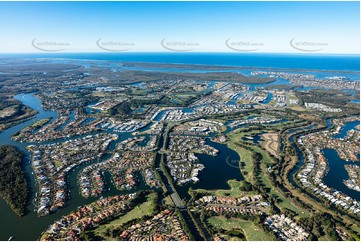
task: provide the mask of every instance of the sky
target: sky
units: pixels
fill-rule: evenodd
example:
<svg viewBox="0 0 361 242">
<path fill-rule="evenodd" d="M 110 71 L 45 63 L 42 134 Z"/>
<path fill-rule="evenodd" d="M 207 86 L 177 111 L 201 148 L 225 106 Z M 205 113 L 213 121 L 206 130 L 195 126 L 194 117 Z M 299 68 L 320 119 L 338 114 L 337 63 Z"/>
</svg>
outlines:
<svg viewBox="0 0 361 242">
<path fill-rule="evenodd" d="M 104 52 L 108 51 L 119 52 L 125 51 L 134 52 L 189 52 L 267 52 L 290 53 L 325 53 L 354 54 L 360 52 L 360 2 L 354 2 L 0 2 L 0 53 L 53 52 Z"/>
</svg>

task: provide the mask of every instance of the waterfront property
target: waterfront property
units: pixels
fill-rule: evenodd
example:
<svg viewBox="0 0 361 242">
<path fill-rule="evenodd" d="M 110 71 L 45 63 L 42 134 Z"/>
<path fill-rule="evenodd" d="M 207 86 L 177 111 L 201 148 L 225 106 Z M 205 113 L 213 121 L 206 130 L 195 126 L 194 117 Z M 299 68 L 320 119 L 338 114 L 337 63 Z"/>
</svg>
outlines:
<svg viewBox="0 0 361 242">
<path fill-rule="evenodd" d="M 359 154 L 359 144 L 360 136 L 352 130 L 350 130 L 345 138 L 333 138 L 333 136 L 339 132 L 340 128 L 338 127 L 332 132 L 327 130 L 302 136 L 297 141 L 305 150 L 305 163 L 300 171 L 298 172 L 297 177 L 302 185 L 309 191 L 323 199 L 328 201 L 335 206 L 352 214 L 359 214 L 360 210 L 360 204 L 356 197 L 352 198 L 343 192 L 336 189 L 325 184 L 324 180 L 329 168 L 329 162 L 325 156 L 324 152 L 324 148 L 332 149 L 336 150 L 338 155 L 341 159 L 336 162 L 342 162 L 341 158 L 344 160 L 359 161 L 357 154 Z M 349 182 L 346 182 L 350 187 L 356 187 Z"/>
<path fill-rule="evenodd" d="M 112 135 L 103 133 L 101 134 L 91 135 L 81 138 L 66 141 L 61 143 L 35 146 L 36 145 L 29 145 L 28 148 L 32 154 L 32 164 L 38 187 L 38 195 L 36 199 L 37 203 L 37 212 L 40 217 L 56 211 L 65 206 L 68 200 L 68 196 L 67 177 L 69 172 L 77 166 L 93 160 L 100 159 L 103 153 L 108 147 L 111 141 L 117 139 L 117 135 Z"/>
<path fill-rule="evenodd" d="M 15 115 L 20 123 L 8 123 L 12 127 L 0 133 L 0 143 L 16 146 L 25 154 L 23 170 L 28 179 L 30 188 L 28 212 L 23 218 L 13 217 L 1 203 L 2 211 L 7 217 L 0 222 L 2 229 L 0 235 L 6 239 L 12 236 L 24 240 L 40 238 L 44 240 L 87 240 L 100 239 L 133 240 L 305 240 L 316 239 L 325 240 L 358 240 L 359 208 L 358 193 L 359 135 L 357 124 L 359 108 L 348 100 L 357 98 L 357 93 L 351 90 L 313 90 L 313 83 L 320 75 L 335 89 L 335 84 L 350 86 L 349 80 L 334 77 L 323 71 L 298 74 L 290 70 L 283 73 L 264 73 L 259 68 L 234 67 L 227 69 L 248 74 L 222 73 L 224 66 L 176 65 L 176 72 L 160 72 L 158 64 L 142 63 L 89 62 L 80 60 L 67 60 L 70 64 L 58 63 L 65 60 L 37 60 L 50 74 L 38 73 L 39 64 L 26 62 L 26 72 L 33 69 L 30 80 L 28 75 L 8 76 L 1 83 L 1 100 L 8 101 L 19 92 L 37 92 L 36 96 L 26 94 L 16 97 L 39 114 L 24 122 L 14 110 L 13 103 L 5 103 L 0 109 L 0 120 Z M 129 70 L 138 65 L 155 70 Z M 152 194 L 152 205 L 146 206 L 150 201 L 143 194 Z M 28 97 L 36 98 L 36 105 L 27 102 Z M 261 76 L 247 76 L 253 71 Z M 345 77 L 355 75 L 345 71 Z M 303 87 L 292 85 L 303 82 Z M 23 228 L 21 235 L 17 227 Z"/>
<path fill-rule="evenodd" d="M 100 224 L 105 222 L 120 215 L 120 214 L 130 210 L 133 206 L 132 201 L 138 194 L 130 194 L 128 195 L 123 195 L 105 198 L 99 200 L 95 202 L 88 205 L 83 206 L 79 208 L 68 215 L 64 216 L 59 220 L 55 221 L 43 234 L 40 239 L 45 241 L 52 240 L 58 240 L 62 241 L 67 240 L 73 241 L 77 240 L 86 239 L 83 237 L 84 231 L 94 228 Z"/>
</svg>

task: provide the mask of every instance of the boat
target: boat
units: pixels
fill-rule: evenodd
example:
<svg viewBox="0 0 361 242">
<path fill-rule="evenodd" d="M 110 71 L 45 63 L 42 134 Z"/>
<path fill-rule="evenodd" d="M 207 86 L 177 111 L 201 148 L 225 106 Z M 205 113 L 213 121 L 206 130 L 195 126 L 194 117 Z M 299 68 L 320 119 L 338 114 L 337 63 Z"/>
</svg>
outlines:
<svg viewBox="0 0 361 242">
<path fill-rule="evenodd" d="M 12 241 L 15 237 L 14 236 L 10 236 L 8 240 L 8 241 Z"/>
</svg>

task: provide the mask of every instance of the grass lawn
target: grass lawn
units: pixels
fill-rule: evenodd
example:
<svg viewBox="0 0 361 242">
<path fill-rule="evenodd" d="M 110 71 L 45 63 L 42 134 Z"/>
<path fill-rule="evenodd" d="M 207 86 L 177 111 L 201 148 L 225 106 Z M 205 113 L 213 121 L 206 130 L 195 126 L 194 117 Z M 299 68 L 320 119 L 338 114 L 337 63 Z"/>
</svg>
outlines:
<svg viewBox="0 0 361 242">
<path fill-rule="evenodd" d="M 57 168 L 63 165 L 63 163 L 59 160 L 53 160 L 54 162 L 55 167 Z"/>
<path fill-rule="evenodd" d="M 228 236 L 227 241 L 241 241 L 242 239 L 238 237 L 234 236 L 230 237 L 232 236 Z M 227 235 L 224 236 L 227 237 Z"/>
<path fill-rule="evenodd" d="M 174 204 L 170 196 L 167 196 L 163 199 L 164 205 L 169 206 L 174 206 Z"/>
<path fill-rule="evenodd" d="M 212 194 L 215 196 L 220 196 L 235 197 L 239 197 L 251 195 L 255 195 L 256 193 L 252 191 L 248 192 L 242 191 L 238 188 L 241 186 L 242 182 L 243 181 L 232 180 L 230 180 L 227 182 L 230 187 L 230 189 L 228 190 L 211 190 L 197 189 L 196 191 Z"/>
<path fill-rule="evenodd" d="M 220 127 L 220 132 L 225 132 L 227 130 L 227 126 L 223 125 L 221 126 Z"/>
<path fill-rule="evenodd" d="M 329 241 L 330 239 L 325 235 L 319 238 L 317 239 L 320 241 Z"/>
<path fill-rule="evenodd" d="M 246 181 L 252 181 L 253 169 L 252 155 L 252 151 L 243 148 L 234 143 L 240 140 L 242 136 L 246 136 L 256 131 L 244 133 L 237 130 L 229 134 L 231 141 L 227 143 L 229 147 L 237 151 L 245 165 L 242 170 L 248 173 L 244 176 Z M 271 193 L 277 196 L 283 201 L 278 204 L 281 206 L 292 210 L 300 214 L 301 218 L 305 214 L 306 214 L 304 210 L 299 208 L 295 206 L 287 199 L 277 190 L 271 185 L 271 181 L 269 179 L 267 175 L 261 175 L 261 180 L 267 187 L 271 189 Z M 261 165 L 262 170 L 262 174 L 267 174 L 267 164 L 275 163 L 266 152 L 257 146 L 252 145 L 252 150 L 261 153 L 263 157 L 263 161 Z"/>
<path fill-rule="evenodd" d="M 289 108 L 296 111 L 302 111 L 300 112 L 305 111 L 306 111 L 306 109 L 298 105 L 290 105 Z"/>
<path fill-rule="evenodd" d="M 258 147 L 254 146 L 253 150 L 262 154 L 264 162 L 261 163 L 261 167 L 262 171 L 260 175 L 261 177 L 262 183 L 266 185 L 266 187 L 270 188 L 270 193 L 277 196 L 281 201 L 281 202 L 277 203 L 282 207 L 287 208 L 299 214 L 299 217 L 307 217 L 309 216 L 307 211 L 299 207 L 294 205 L 290 200 L 286 198 L 272 185 L 270 180 L 268 176 L 266 175 L 268 171 L 267 172 L 267 168 L 266 163 L 273 163 L 273 162 L 267 153 Z"/>
<path fill-rule="evenodd" d="M 252 136 L 261 132 L 260 130 L 253 130 L 245 132 L 241 129 L 236 129 L 238 130 L 233 131 L 227 135 L 229 136 L 229 137 L 232 142 L 238 142 L 243 141 L 242 138 L 242 137 L 247 136 L 245 137 Z M 251 128 L 255 126 L 253 126 L 248 126 L 248 128 Z"/>
<path fill-rule="evenodd" d="M 299 207 L 294 205 L 291 201 L 283 196 L 277 189 L 273 187 L 269 178 L 267 175 L 267 164 L 272 164 L 274 162 L 266 151 L 263 150 L 259 147 L 250 143 L 250 141 L 248 144 L 251 149 L 250 151 L 239 146 L 235 143 L 240 141 L 242 136 L 252 136 L 253 133 L 259 133 L 259 131 L 254 130 L 250 132 L 243 132 L 240 130 L 236 130 L 228 134 L 229 138 L 230 138 L 230 142 L 228 142 L 228 146 L 232 149 L 236 150 L 241 157 L 241 161 L 245 162 L 245 166 L 242 170 L 247 172 L 247 175 L 243 177 L 245 177 L 246 181 L 252 181 L 253 172 L 252 151 L 258 152 L 258 153 L 262 154 L 263 158 L 263 162 L 261 163 L 261 167 L 262 171 L 260 175 L 262 182 L 266 187 L 270 188 L 270 193 L 278 197 L 281 201 L 277 204 L 281 207 L 287 208 L 294 211 L 299 214 L 299 217 L 307 217 L 307 211 Z"/>
<path fill-rule="evenodd" d="M 239 188 L 241 185 L 242 181 L 232 180 L 230 180 L 227 182 L 230 187 L 230 190 L 216 190 L 215 193 L 216 196 L 223 196 L 234 197 L 238 197 L 245 196 L 245 192 L 239 190 Z M 246 193 L 249 194 L 249 192 Z"/>
<path fill-rule="evenodd" d="M 233 142 L 228 142 L 228 147 L 236 151 L 240 157 L 240 162 L 244 163 L 244 165 L 241 169 L 242 174 L 245 180 L 249 182 L 253 181 L 252 180 L 253 174 L 252 175 L 253 167 L 252 156 L 252 152 L 239 146 Z"/>
<path fill-rule="evenodd" d="M 104 92 L 94 92 L 90 95 L 96 97 L 104 97 L 108 96 L 108 94 Z"/>
<path fill-rule="evenodd" d="M 355 231 L 360 232 L 360 228 L 361 227 L 357 226 L 357 224 L 354 224 L 350 227 Z"/>
<path fill-rule="evenodd" d="M 271 100 L 269 103 L 270 106 L 274 106 L 276 103 L 276 101 L 275 100 Z"/>
<path fill-rule="evenodd" d="M 208 221 L 212 226 L 216 227 L 220 227 L 223 229 L 228 231 L 240 229 L 244 232 L 243 233 L 248 241 L 267 241 L 274 240 L 273 236 L 270 235 L 257 226 L 251 221 L 244 220 L 237 218 L 233 218 L 227 219 L 223 216 L 217 216 L 215 217 L 211 217 Z"/>
<path fill-rule="evenodd" d="M 95 230 L 95 234 L 98 234 L 102 236 L 103 232 L 105 231 L 107 227 L 112 226 L 120 226 L 125 223 L 132 220 L 139 218 L 141 218 L 147 215 L 152 215 L 154 212 L 156 206 L 155 201 L 156 203 L 156 193 L 152 193 L 147 196 L 147 201 L 137 206 L 133 209 L 124 215 L 106 224 L 102 225 L 101 225 L 96 229 Z M 110 238 L 104 238 L 108 240 Z"/>
<path fill-rule="evenodd" d="M 51 118 L 46 118 L 39 120 L 29 126 L 31 128 L 35 129 L 40 128 L 49 122 Z"/>
<path fill-rule="evenodd" d="M 177 94 L 173 96 L 177 97 L 175 98 L 186 100 L 193 98 L 197 96 L 197 94 Z"/>
</svg>

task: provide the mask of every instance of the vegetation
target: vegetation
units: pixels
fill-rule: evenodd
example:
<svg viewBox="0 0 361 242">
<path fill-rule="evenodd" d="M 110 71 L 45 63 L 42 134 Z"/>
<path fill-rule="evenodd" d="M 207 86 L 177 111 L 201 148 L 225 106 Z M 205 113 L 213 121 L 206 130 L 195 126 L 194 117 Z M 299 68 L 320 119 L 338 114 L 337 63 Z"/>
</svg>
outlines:
<svg viewBox="0 0 361 242">
<path fill-rule="evenodd" d="M 297 132 L 296 138 L 300 135 L 310 132 L 309 130 L 305 131 L 300 130 L 295 133 L 288 134 L 285 139 L 287 140 L 284 151 L 285 155 L 281 162 L 275 166 L 275 169 L 280 171 L 281 176 L 271 176 L 270 178 L 275 182 L 275 186 L 287 191 L 286 195 L 290 201 L 292 201 L 300 206 L 309 210 L 309 216 L 304 216 L 300 219 L 301 223 L 307 222 L 308 224 L 304 225 L 311 233 L 314 240 L 317 236 L 319 240 L 336 240 L 333 233 L 329 231 L 336 229 L 335 226 L 340 227 L 347 231 L 349 238 L 359 240 L 359 230 L 358 221 L 353 219 L 347 214 L 334 208 L 329 209 L 329 204 L 322 204 L 322 200 L 320 200 L 316 197 L 312 196 L 312 191 L 307 191 L 297 186 L 292 185 L 288 179 L 288 174 L 295 165 L 297 161 L 297 156 L 291 142 L 286 138 L 290 135 L 295 135 Z M 321 226 L 319 222 L 314 222 L 320 220 L 319 217 L 323 217 L 324 219 L 328 219 L 333 222 L 323 224 L 321 228 L 317 228 L 319 231 L 315 231 L 315 227 Z M 314 129 L 316 130 L 320 130 L 324 127 Z M 287 213 L 289 211 L 285 210 L 283 211 Z M 297 180 L 294 181 L 298 184 Z M 321 234 L 323 236 L 318 237 Z"/>
<path fill-rule="evenodd" d="M 314 237 L 310 239 L 315 240 L 320 237 L 325 236 L 330 240 L 336 241 L 341 239 L 335 230 L 336 223 L 332 216 L 329 214 L 324 213 L 322 214 L 317 213 L 312 216 L 307 218 L 304 218 L 300 219 L 299 223 L 303 225 L 303 227 L 312 232 L 312 233 Z"/>
<path fill-rule="evenodd" d="M 112 221 L 106 224 L 102 225 L 101 225 L 93 232 L 98 236 L 103 237 L 108 240 L 112 238 L 111 237 L 112 231 L 118 228 L 131 221 L 136 220 L 142 219 L 144 217 L 148 217 L 156 213 L 157 207 L 157 197 L 158 199 L 157 193 L 151 193 L 147 195 L 147 201 L 137 206 L 133 209 L 127 213 Z"/>
<path fill-rule="evenodd" d="M 29 127 L 33 129 L 34 130 L 41 128 L 43 126 L 48 123 L 51 119 L 52 118 L 44 118 L 46 119 L 41 119 L 37 121 L 31 125 Z"/>
<path fill-rule="evenodd" d="M 0 197 L 6 200 L 6 201 L 15 213 L 20 216 L 24 215 L 27 199 L 28 192 L 26 178 L 24 173 L 22 169 L 22 162 L 23 154 L 14 147 L 7 145 L 0 147 Z"/>
<path fill-rule="evenodd" d="M 247 76 L 234 72 L 216 72 L 198 73 L 176 72 L 161 72 L 151 71 L 153 72 L 145 71 L 137 71 L 129 70 L 127 71 L 123 71 L 121 76 L 119 77 L 118 81 L 125 83 L 132 83 L 142 81 L 159 81 L 160 77 L 164 80 L 169 79 L 169 80 L 180 79 L 192 79 L 210 81 L 226 81 L 230 82 L 251 83 L 269 83 L 274 81 L 276 79 L 267 77 Z"/>
<path fill-rule="evenodd" d="M 245 195 L 245 191 L 247 195 L 255 194 L 252 190 L 248 189 L 253 187 L 252 186 L 251 184 L 245 181 L 230 180 L 227 182 L 231 189 L 227 190 L 221 190 L 223 189 L 217 190 L 205 190 L 203 189 L 191 190 L 194 195 L 198 194 L 211 194 L 215 196 L 220 196 L 237 197 L 241 197 Z"/>
<path fill-rule="evenodd" d="M 345 105 L 352 99 L 351 95 L 341 91 L 337 90 L 327 90 L 321 89 L 323 90 L 311 90 L 307 92 L 298 92 L 296 93 L 299 99 L 300 98 L 301 99 L 303 103 L 310 103 L 314 102 L 318 103 L 322 103 L 330 105 Z"/>
<path fill-rule="evenodd" d="M 213 227 L 220 232 L 225 235 L 228 240 L 240 240 L 244 236 L 246 241 L 268 241 L 275 240 L 275 237 L 271 233 L 264 231 L 261 227 L 256 225 L 253 221 L 245 220 L 238 218 L 227 218 L 223 216 L 216 216 L 208 218 L 208 223 Z"/>
<path fill-rule="evenodd" d="M 269 104 L 261 103 L 234 113 L 213 112 L 193 117 L 189 120 L 162 121 L 162 130 L 138 131 L 146 134 L 159 135 L 154 154 L 156 158 L 152 168 L 162 184 L 163 194 L 143 190 L 126 213 L 108 217 L 100 223 L 81 231 L 83 240 L 108 240 L 119 239 L 119 232 L 132 225 L 149 219 L 165 208 L 175 210 L 190 238 L 211 240 L 217 235 L 226 240 L 276 240 L 275 236 L 263 222 L 266 216 L 274 214 L 284 214 L 306 229 L 311 235 L 310 240 L 340 240 L 342 235 L 339 231 L 345 231 L 350 239 L 359 239 L 359 218 L 353 217 L 312 195 L 312 191 L 298 186 L 297 180 L 292 181 L 290 172 L 298 162 L 297 137 L 308 132 L 314 132 L 316 128 L 325 128 L 327 118 L 349 116 L 351 112 L 359 114 L 358 104 L 350 104 L 350 99 L 357 99 L 359 93 L 352 97 L 349 93 L 333 90 L 316 90 L 300 91 L 297 86 L 285 85 L 267 85 L 263 87 L 254 87 L 258 97 L 264 96 L 266 90 L 282 89 L 295 91 L 285 93 L 286 107 L 279 107 L 275 98 Z M 90 75 L 85 75 L 83 67 L 71 65 L 41 65 L 37 67 L 32 64 L 20 68 L 22 75 L 8 74 L 0 78 L 0 131 L 37 113 L 13 98 L 14 93 L 27 93 L 37 91 L 45 110 L 74 110 L 78 118 L 89 117 L 100 119 L 114 115 L 117 122 L 124 119 L 148 119 L 158 111 L 169 110 L 165 107 L 186 107 L 195 112 L 195 107 L 190 106 L 203 97 L 210 96 L 209 100 L 203 99 L 201 103 L 208 105 L 208 101 L 224 104 L 233 96 L 223 95 L 228 88 L 234 92 L 240 91 L 235 83 L 271 83 L 275 79 L 256 76 L 247 76 L 237 73 L 241 67 L 226 67 L 187 65 L 177 66 L 191 70 L 198 69 L 207 70 L 203 72 L 173 72 L 126 70 L 119 75 L 108 68 L 94 65 L 86 71 Z M 195 190 L 189 189 L 191 200 L 184 200 L 180 203 L 185 209 L 177 210 L 178 197 L 168 196 L 179 188 L 175 184 L 165 163 L 169 138 L 168 134 L 175 125 L 201 119 L 216 119 L 224 124 L 219 134 L 227 136 L 226 143 L 231 149 L 236 150 L 240 157 L 239 168 L 244 180 L 228 180 L 229 188 L 214 190 L 199 189 Z M 27 192 L 27 184 L 22 168 L 22 154 L 13 147 L 4 145 L 0 152 L 0 196 L 4 198 L 17 214 L 22 215 L 26 204 Z M 195 202 L 201 197 L 207 195 L 227 197 L 240 197 L 262 194 L 262 201 L 267 202 L 267 208 L 262 209 L 263 214 L 242 214 L 231 211 L 216 213 Z M 256 116 L 276 118 L 282 120 L 271 124 L 245 124 L 228 133 L 226 125 L 227 121 L 251 118 Z M 342 107 L 343 112 L 337 113 L 320 112 L 303 107 L 305 102 L 315 102 L 334 107 Z M 87 106 L 102 101 L 115 101 L 109 110 L 94 110 L 89 113 Z M 131 66 L 176 67 L 177 64 L 127 63 Z M 31 132 L 45 125 L 50 119 L 42 119 L 27 127 Z M 52 159 L 56 169 L 61 166 L 63 157 L 59 156 Z M 9 73 L 8 68 L 18 71 L 19 67 L 0 67 L 0 72 Z M 220 80 L 224 83 L 211 85 L 205 81 L 216 81 Z M 138 85 L 125 86 L 125 84 L 134 82 L 143 82 Z M 65 74 L 59 73 L 68 68 L 72 71 Z M 243 102 L 238 100 L 237 104 L 248 103 L 247 98 Z M 227 88 L 217 93 L 221 85 Z M 76 155 L 76 151 L 68 151 L 69 155 Z M 205 72 L 208 70 L 221 70 L 216 72 Z M 28 70 L 39 70 L 41 74 L 34 72 Z M 226 82 L 234 83 L 228 86 L 224 86 Z M 44 71 L 48 77 L 44 80 Z M 192 80 L 203 80 L 198 83 Z M 113 153 L 112 148 L 107 154 Z"/>
<path fill-rule="evenodd" d="M 122 102 L 122 103 L 111 109 L 110 112 L 111 115 L 128 115 L 130 114 L 132 110 L 131 111 L 131 106 L 129 102 Z"/>
<path fill-rule="evenodd" d="M 256 127 L 247 127 L 236 130 L 228 134 L 230 141 L 228 143 L 229 147 L 241 154 L 241 170 L 243 174 L 247 168 L 245 179 L 253 184 L 253 189 L 262 194 L 270 203 L 273 211 L 277 213 L 283 213 L 300 223 L 311 233 L 312 239 L 336 240 L 339 235 L 335 233 L 335 227 L 341 228 L 348 233 L 350 239 L 359 239 L 359 230 L 356 226 L 352 227 L 352 221 L 347 214 L 340 214 L 335 210 L 319 204 L 303 192 L 291 185 L 288 179 L 287 175 L 291 168 L 296 164 L 297 156 L 294 149 L 289 142 L 288 137 L 296 133 L 302 134 L 325 128 L 325 124 L 315 126 L 311 129 L 306 128 L 313 125 L 312 123 L 303 121 L 301 122 L 295 122 L 285 123 L 282 127 L 277 125 L 267 126 L 260 127 L 258 133 Z M 258 144 L 248 141 L 242 140 L 242 137 L 253 136 L 261 132 L 275 132 L 278 131 L 285 143 L 285 147 L 279 153 L 279 158 L 274 157 Z M 320 220 L 319 217 L 330 220 L 331 223 L 327 222 L 321 223 L 308 221 Z M 313 228 L 321 226 L 318 232 Z M 270 173 L 266 168 L 271 167 Z M 307 220 L 308 225 L 303 224 Z"/>
<path fill-rule="evenodd" d="M 39 129 L 48 123 L 51 119 L 52 118 L 44 118 L 46 119 L 41 119 L 30 125 L 26 127 L 20 131 L 13 135 L 13 138 L 18 138 L 21 133 L 25 131 L 30 131 L 34 132 L 35 130 Z"/>
<path fill-rule="evenodd" d="M 19 101 L 15 100 L 10 100 L 6 98 L 2 97 L 0 97 L 0 131 L 4 130 L 17 124 L 23 122 L 28 118 L 36 114 L 37 112 L 36 110 L 32 110 L 32 109 L 20 103 Z"/>
<path fill-rule="evenodd" d="M 229 142 L 228 143 L 229 148 L 236 150 L 240 157 L 240 168 L 242 175 L 246 181 L 250 181 L 253 179 L 252 176 L 253 163 L 252 160 L 252 153 L 248 150 L 242 147 L 236 143 L 236 138 L 235 136 L 231 136 L 231 141 Z"/>
</svg>

